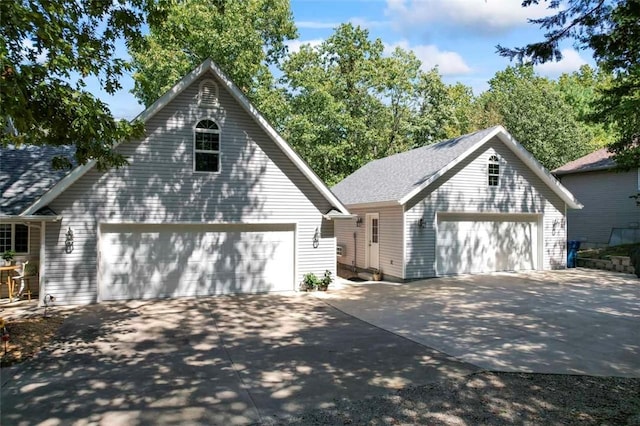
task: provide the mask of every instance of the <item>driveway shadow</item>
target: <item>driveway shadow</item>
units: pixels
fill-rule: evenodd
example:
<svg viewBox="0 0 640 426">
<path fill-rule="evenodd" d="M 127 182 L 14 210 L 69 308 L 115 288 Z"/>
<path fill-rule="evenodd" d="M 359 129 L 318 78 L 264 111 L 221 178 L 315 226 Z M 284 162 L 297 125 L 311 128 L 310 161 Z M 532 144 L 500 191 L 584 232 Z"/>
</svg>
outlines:
<svg viewBox="0 0 640 426">
<path fill-rule="evenodd" d="M 633 276 L 607 272 L 578 269 L 574 270 L 453 276 L 401 284 L 360 284 L 319 296 L 335 307 L 373 324 L 486 369 L 496 371 L 634 377 L 640 377 L 640 282 Z"/>
<path fill-rule="evenodd" d="M 3 375 L 1 424 L 97 422 L 109 424 L 245 424 L 286 417 L 307 409 L 332 407 L 340 398 L 367 398 L 411 385 L 419 385 L 441 380 L 458 380 L 475 371 L 475 367 L 349 316 L 313 297 L 291 295 L 232 296 L 101 304 L 79 308 L 65 321 L 58 340 L 40 356 Z"/>
</svg>

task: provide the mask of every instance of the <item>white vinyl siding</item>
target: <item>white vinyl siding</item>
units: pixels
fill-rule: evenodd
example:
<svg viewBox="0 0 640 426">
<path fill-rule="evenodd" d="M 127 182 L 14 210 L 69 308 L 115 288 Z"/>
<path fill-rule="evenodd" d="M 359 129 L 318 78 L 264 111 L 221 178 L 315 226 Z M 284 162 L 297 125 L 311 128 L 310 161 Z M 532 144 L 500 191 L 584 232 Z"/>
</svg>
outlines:
<svg viewBox="0 0 640 426">
<path fill-rule="evenodd" d="M 348 266 L 354 266 L 354 254 L 356 267 L 361 268 L 366 268 L 366 213 L 379 213 L 379 268 L 385 276 L 389 276 L 402 279 L 403 273 L 403 219 L 402 206 L 364 209 L 350 208 L 350 213 L 362 218 L 361 226 L 356 226 L 356 219 L 348 220 L 339 220 L 335 222 L 335 227 L 337 243 L 345 248 L 345 254 L 337 260 L 341 263 Z M 356 236 L 354 243 L 354 232 Z"/>
<path fill-rule="evenodd" d="M 330 204 L 220 84 L 219 106 L 207 109 L 198 106 L 198 80 L 146 123 L 146 139 L 125 143 L 119 149 L 129 160 L 129 166 L 103 173 L 93 169 L 70 187 L 50 205 L 64 220 L 47 226 L 47 266 L 46 289 L 62 304 L 92 303 L 97 297 L 97 224 L 101 222 L 234 224 L 243 223 L 296 223 L 295 249 L 296 253 L 296 284 L 307 271 L 322 275 L 327 269 L 335 274 L 336 247 L 332 223 L 321 216 L 332 208 Z M 193 168 L 193 128 L 202 117 L 212 117 L 220 126 L 224 140 L 221 153 L 224 163 L 220 173 L 194 173 Z M 74 231 L 75 247 L 73 253 L 64 253 L 64 234 L 69 226 Z M 317 229 L 320 236 L 318 248 L 313 248 L 313 239 Z"/>
<path fill-rule="evenodd" d="M 638 170 L 632 170 L 625 172 L 603 171 L 579 173 L 561 176 L 561 183 L 585 206 L 580 210 L 571 210 L 567 211 L 568 221 L 568 239 L 582 241 L 583 243 L 601 245 L 609 243 L 612 228 L 633 229 L 640 226 L 640 208 L 636 204 L 636 200 L 628 197 L 638 192 Z"/>
<path fill-rule="evenodd" d="M 414 202 L 406 205 L 404 234 L 406 242 L 405 279 L 412 279 L 436 276 L 436 266 L 437 212 L 470 213 L 525 213 L 542 215 L 544 237 L 542 251 L 542 269 L 551 269 L 566 267 L 566 235 L 564 212 L 565 206 L 563 201 L 526 166 L 512 151 L 496 138 L 493 138 L 442 177 L 429 188 L 433 192 L 417 194 Z M 488 161 L 493 154 L 500 158 L 500 183 L 498 187 L 489 187 L 487 183 Z M 421 217 L 424 221 L 424 229 L 416 225 Z"/>
</svg>

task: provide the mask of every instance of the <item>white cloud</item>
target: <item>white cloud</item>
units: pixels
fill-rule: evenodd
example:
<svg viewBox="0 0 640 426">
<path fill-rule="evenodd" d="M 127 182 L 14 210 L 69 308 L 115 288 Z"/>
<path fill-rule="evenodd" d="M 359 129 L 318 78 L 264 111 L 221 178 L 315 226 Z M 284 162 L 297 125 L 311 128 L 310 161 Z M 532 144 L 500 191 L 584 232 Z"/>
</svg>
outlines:
<svg viewBox="0 0 640 426">
<path fill-rule="evenodd" d="M 288 48 L 289 53 L 295 53 L 299 51 L 302 45 L 308 44 L 312 46 L 310 47 L 315 47 L 320 45 L 324 41 L 323 39 L 301 40 L 295 39 L 297 40 L 290 40 L 285 43 Z"/>
<path fill-rule="evenodd" d="M 438 65 L 439 73 L 444 76 L 459 75 L 470 73 L 472 70 L 466 63 L 459 53 L 451 51 L 441 51 L 436 45 L 422 45 L 410 46 L 408 41 L 404 40 L 390 45 L 385 44 L 385 53 L 390 54 L 397 47 L 407 50 L 412 50 L 422 63 L 421 67 L 425 72 Z"/>
<path fill-rule="evenodd" d="M 461 31 L 468 30 L 481 33 L 490 34 L 500 33 L 516 27 L 526 25 L 528 18 L 538 18 L 550 15 L 554 11 L 547 10 L 545 2 L 525 8 L 521 7 L 521 2 L 516 0 L 387 0 L 387 7 L 385 12 L 392 20 L 397 28 L 414 27 L 429 24 L 453 27 Z"/>
<path fill-rule="evenodd" d="M 33 52 L 35 52 L 35 47 L 32 41 L 28 39 L 24 39 L 22 42 L 22 50 L 21 54 L 24 56 L 27 56 Z M 48 50 L 44 49 L 38 54 L 35 59 L 37 63 L 41 64 L 45 62 L 47 58 Z"/>
<path fill-rule="evenodd" d="M 309 21 L 298 21 L 295 23 L 298 28 L 307 29 L 332 29 L 338 26 L 340 23 L 331 22 Z"/>
<path fill-rule="evenodd" d="M 562 55 L 562 60 L 555 62 L 549 62 L 535 66 L 534 69 L 540 74 L 549 77 L 557 77 L 564 73 L 570 73 L 578 70 L 583 65 L 587 64 L 587 61 L 581 57 L 577 51 L 573 49 L 564 49 L 561 51 Z"/>
</svg>

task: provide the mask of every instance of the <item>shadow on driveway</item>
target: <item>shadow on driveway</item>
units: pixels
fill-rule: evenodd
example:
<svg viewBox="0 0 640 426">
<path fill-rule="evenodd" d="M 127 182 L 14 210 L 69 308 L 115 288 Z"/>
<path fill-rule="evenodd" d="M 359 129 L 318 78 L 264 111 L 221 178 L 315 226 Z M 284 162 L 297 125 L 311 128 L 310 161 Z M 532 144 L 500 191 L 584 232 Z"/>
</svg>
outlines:
<svg viewBox="0 0 640 426">
<path fill-rule="evenodd" d="M 80 308 L 65 321 L 59 341 L 35 359 L 2 373 L 1 424 L 67 423 L 144 424 L 244 424 L 268 420 L 272 421 L 310 409 L 329 408 L 342 398 L 361 399 L 382 394 L 411 385 L 420 385 L 443 380 L 459 380 L 478 369 L 443 354 L 349 316 L 317 299 L 303 295 L 264 295 L 260 296 L 233 296 L 102 304 Z"/>
<path fill-rule="evenodd" d="M 471 275 L 437 278 L 405 284 L 368 284 L 352 285 L 343 289 L 316 295 L 344 312 L 470 363 L 492 371 L 549 373 L 554 374 L 582 374 L 602 376 L 640 377 L 640 281 L 633 275 L 582 269 L 571 270 Z"/>
</svg>

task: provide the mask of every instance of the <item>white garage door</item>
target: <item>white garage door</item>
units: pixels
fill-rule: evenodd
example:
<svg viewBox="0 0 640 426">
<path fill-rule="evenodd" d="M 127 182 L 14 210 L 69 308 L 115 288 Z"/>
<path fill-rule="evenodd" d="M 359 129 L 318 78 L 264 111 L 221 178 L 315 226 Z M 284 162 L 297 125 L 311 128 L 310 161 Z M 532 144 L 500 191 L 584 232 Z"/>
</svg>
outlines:
<svg viewBox="0 0 640 426">
<path fill-rule="evenodd" d="M 538 218 L 534 215 L 457 214 L 438 214 L 437 247 L 437 273 L 440 275 L 502 271 L 532 270 L 537 269 L 538 261 Z"/>
<path fill-rule="evenodd" d="M 168 225 L 102 224 L 101 229 L 99 258 L 99 300 L 159 298 L 167 297 L 294 290 L 294 225 Z"/>
</svg>

